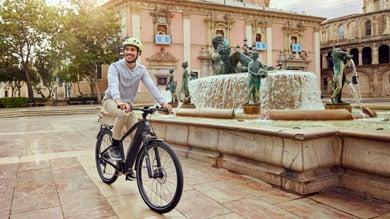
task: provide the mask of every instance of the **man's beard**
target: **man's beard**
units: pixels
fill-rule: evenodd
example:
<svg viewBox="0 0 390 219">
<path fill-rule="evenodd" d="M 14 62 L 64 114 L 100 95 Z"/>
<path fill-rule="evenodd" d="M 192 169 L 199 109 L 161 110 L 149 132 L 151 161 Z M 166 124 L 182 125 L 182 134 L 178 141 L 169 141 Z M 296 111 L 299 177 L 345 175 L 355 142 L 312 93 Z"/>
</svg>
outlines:
<svg viewBox="0 0 390 219">
<path fill-rule="evenodd" d="M 125 59 L 127 63 L 131 64 L 136 62 L 138 58 L 138 54 L 135 59 L 132 61 L 128 61 L 128 59 Z"/>
</svg>

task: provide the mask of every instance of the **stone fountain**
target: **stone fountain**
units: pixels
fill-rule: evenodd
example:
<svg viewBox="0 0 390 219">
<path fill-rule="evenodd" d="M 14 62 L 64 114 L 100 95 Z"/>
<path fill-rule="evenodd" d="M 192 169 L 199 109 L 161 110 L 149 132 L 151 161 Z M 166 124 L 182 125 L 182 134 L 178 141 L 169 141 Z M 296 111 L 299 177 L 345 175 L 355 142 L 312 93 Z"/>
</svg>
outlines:
<svg viewBox="0 0 390 219">
<path fill-rule="evenodd" d="M 344 110 L 325 110 L 321 98 L 320 90 L 314 73 L 296 70 L 274 70 L 268 72 L 268 76 L 262 80 L 260 91 L 261 115 L 253 115 L 249 118 L 258 119 L 261 118 L 277 120 L 340 120 L 353 119 L 352 114 Z M 212 115 L 218 115 L 218 112 L 225 117 L 227 112 L 233 118 L 241 117 L 240 110 L 247 101 L 247 95 L 248 73 L 239 73 L 237 74 L 217 75 L 197 79 L 190 81 L 189 86 L 192 101 L 198 110 L 202 110 L 206 112 L 203 116 Z M 194 114 L 181 111 L 178 115 L 185 115 L 194 116 Z"/>
<path fill-rule="evenodd" d="M 262 112 L 267 112 L 265 116 L 268 120 L 259 120 L 263 115 L 255 115 L 257 120 L 249 120 L 241 119 L 235 115 L 247 101 L 248 93 L 248 73 L 216 75 L 197 79 L 189 82 L 189 91 L 197 112 L 183 113 L 179 108 L 175 116 L 170 116 L 154 119 L 153 126 L 156 132 L 174 147 L 180 155 L 205 162 L 214 167 L 222 168 L 258 178 L 273 185 L 304 195 L 322 191 L 332 187 L 343 187 L 380 199 L 390 201 L 390 172 L 388 168 L 382 168 L 390 165 L 388 157 L 390 153 L 390 135 L 388 131 L 377 131 L 339 127 L 318 126 L 314 128 L 301 129 L 300 124 L 305 120 L 336 120 L 347 119 L 352 120 L 343 122 L 355 122 L 347 109 L 325 109 L 321 100 L 317 79 L 313 73 L 301 71 L 280 70 L 268 71 L 268 77 L 261 81 L 261 104 Z M 284 127 L 267 126 L 274 120 L 298 120 L 293 127 Z M 268 122 L 264 126 L 247 121 Z M 388 124 L 388 120 L 383 120 L 382 126 Z M 197 117 L 210 117 L 214 119 L 207 118 L 203 119 Z M 184 120 L 179 116 L 187 116 Z M 290 121 L 281 121 L 285 123 Z"/>
<path fill-rule="evenodd" d="M 276 70 L 268 72 L 268 77 L 262 80 L 261 91 L 261 102 L 262 108 L 275 109 L 314 110 L 320 110 L 324 109 L 320 96 L 320 91 L 314 74 L 310 72 L 287 70 Z M 206 77 L 191 81 L 189 86 L 193 103 L 200 108 L 229 109 L 234 109 L 241 108 L 246 101 L 247 95 L 248 73 L 241 73 L 239 74 L 219 75 Z"/>
</svg>

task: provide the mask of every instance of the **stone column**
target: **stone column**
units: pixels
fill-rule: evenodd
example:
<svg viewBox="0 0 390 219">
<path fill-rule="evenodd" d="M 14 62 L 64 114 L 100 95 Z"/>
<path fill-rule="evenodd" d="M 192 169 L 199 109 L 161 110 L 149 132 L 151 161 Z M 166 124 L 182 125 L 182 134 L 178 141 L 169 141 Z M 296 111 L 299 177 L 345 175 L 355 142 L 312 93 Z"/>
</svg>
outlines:
<svg viewBox="0 0 390 219">
<path fill-rule="evenodd" d="M 314 66 L 315 70 L 314 70 L 317 77 L 317 79 L 320 86 L 321 84 L 321 66 L 320 61 L 321 63 L 320 48 L 320 28 L 318 27 L 319 28 L 315 28 L 314 37 Z"/>
<path fill-rule="evenodd" d="M 140 39 L 140 9 L 136 8 L 132 8 L 131 12 L 132 32 L 132 37 L 134 37 Z"/>
<path fill-rule="evenodd" d="M 322 68 L 325 69 L 328 67 L 327 57 L 328 53 L 326 51 L 324 54 L 323 52 L 322 58 L 321 62 L 322 60 Z"/>
<path fill-rule="evenodd" d="M 363 65 L 362 50 L 363 48 L 362 47 L 358 47 L 358 51 L 359 65 Z"/>
<path fill-rule="evenodd" d="M 253 42 L 254 42 L 252 38 L 252 28 L 251 21 L 248 19 L 246 22 L 246 38 L 248 43 L 249 41 L 250 45 L 251 47 Z"/>
<path fill-rule="evenodd" d="M 377 44 L 374 44 L 371 46 L 372 50 L 372 64 L 379 64 L 379 49 Z"/>
<path fill-rule="evenodd" d="M 190 68 L 191 66 L 191 38 L 190 34 L 191 32 L 190 27 L 191 29 L 190 13 L 186 12 L 183 12 L 183 46 L 184 52 L 183 56 L 185 61 L 188 61 L 189 66 L 187 67 Z"/>
<path fill-rule="evenodd" d="M 268 24 L 266 29 L 266 33 L 267 37 L 266 36 L 267 42 L 267 51 L 266 49 L 267 55 L 267 64 L 265 65 L 270 66 L 272 66 L 273 65 L 272 60 L 273 62 L 272 53 L 273 55 L 272 50 L 273 49 L 272 42 L 272 28 L 271 24 Z"/>
</svg>

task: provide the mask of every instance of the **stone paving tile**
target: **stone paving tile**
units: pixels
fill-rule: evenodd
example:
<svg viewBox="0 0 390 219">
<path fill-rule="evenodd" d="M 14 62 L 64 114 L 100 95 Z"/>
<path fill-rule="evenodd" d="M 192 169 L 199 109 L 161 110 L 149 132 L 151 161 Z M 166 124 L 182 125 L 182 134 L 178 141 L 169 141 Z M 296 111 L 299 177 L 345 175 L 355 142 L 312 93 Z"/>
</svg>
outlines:
<svg viewBox="0 0 390 219">
<path fill-rule="evenodd" d="M 295 219 L 299 217 L 275 205 L 273 205 L 265 201 L 257 199 L 254 197 L 248 197 L 243 199 L 237 200 L 232 202 L 224 203 L 225 206 L 231 209 L 231 210 L 245 218 L 276 218 Z"/>
<path fill-rule="evenodd" d="M 388 215 L 390 212 L 390 203 L 380 200 L 364 197 L 358 194 L 342 188 L 333 188 L 326 191 L 321 192 L 312 196 L 312 199 L 318 202 L 341 210 L 357 217 L 362 218 L 373 218 L 387 213 Z"/>
<path fill-rule="evenodd" d="M 196 190 L 187 190 L 183 195 L 183 197 L 180 202 L 177 206 L 176 209 L 188 218 L 212 218 L 212 217 L 224 215 L 228 213 L 232 213 L 232 211 L 216 201 L 200 192 Z"/>
<path fill-rule="evenodd" d="M 64 218 L 117 218 L 117 216 L 111 206 L 107 201 L 105 197 L 101 194 L 97 188 L 93 187 L 94 188 L 87 188 L 80 190 L 72 191 L 71 193 L 67 192 L 60 192 L 58 193 L 61 203 L 62 211 L 63 209 Z"/>
<path fill-rule="evenodd" d="M 279 203 L 277 206 L 284 210 L 289 212 L 299 217 L 300 218 L 327 218 L 350 219 L 354 219 L 358 217 L 356 217 L 331 207 L 324 205 L 321 204 L 314 201 L 309 198 L 300 198 L 302 199 L 298 199 L 282 203 Z"/>
<path fill-rule="evenodd" d="M 53 207 L 55 208 L 50 208 L 39 210 L 26 212 L 14 214 L 12 215 L 12 219 L 30 219 L 43 218 L 41 219 L 50 218 L 54 218 L 52 219 L 59 218 L 63 218 L 62 210 L 61 207 Z"/>
<path fill-rule="evenodd" d="M 43 171 L 39 171 L 35 170 L 24 174 L 18 175 L 17 182 L 14 192 L 12 206 L 11 214 L 14 214 L 24 212 L 40 210 L 48 208 L 59 207 L 60 205 L 59 200 L 57 194 L 56 187 L 52 177 L 49 172 L 48 174 Z"/>
<path fill-rule="evenodd" d="M 331 190 L 310 196 L 302 196 L 284 191 L 256 179 L 237 174 L 221 169 L 213 168 L 208 164 L 181 157 L 185 180 L 184 191 L 182 198 L 177 207 L 169 213 L 162 215 L 156 214 L 147 207 L 139 194 L 136 181 L 125 181 L 124 176 L 120 176 L 116 182 L 111 185 L 107 185 L 100 180 L 96 170 L 94 157 L 95 137 L 98 130 L 97 115 L 78 115 L 53 116 L 41 117 L 25 117 L 0 120 L 0 218 L 127 218 L 159 218 L 211 218 L 215 219 L 230 218 L 236 219 L 249 218 L 380 218 L 390 218 L 390 212 L 389 203 L 363 199 L 348 191 Z"/>
<path fill-rule="evenodd" d="M 0 214 L 0 218 L 8 218 L 12 203 L 14 188 L 16 181 L 17 171 L 18 165 L 8 164 L 4 164 L 6 165 L 0 165 Z"/>
</svg>

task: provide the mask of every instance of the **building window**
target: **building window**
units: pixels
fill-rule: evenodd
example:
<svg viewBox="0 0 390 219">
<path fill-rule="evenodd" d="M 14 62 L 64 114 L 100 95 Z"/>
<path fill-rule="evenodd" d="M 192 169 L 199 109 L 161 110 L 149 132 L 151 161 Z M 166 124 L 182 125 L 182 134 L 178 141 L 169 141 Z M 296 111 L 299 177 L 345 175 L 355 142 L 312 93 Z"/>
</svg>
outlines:
<svg viewBox="0 0 390 219">
<path fill-rule="evenodd" d="M 297 45 L 298 38 L 296 36 L 292 36 L 290 40 L 290 49 L 293 50 L 295 49 L 293 49 L 295 45 Z"/>
<path fill-rule="evenodd" d="M 167 33 L 167 29 L 166 25 L 157 25 L 157 34 L 162 35 L 166 35 Z"/>
<path fill-rule="evenodd" d="M 167 85 L 167 77 L 169 76 L 156 76 L 157 78 L 157 85 Z"/>
<path fill-rule="evenodd" d="M 171 44 L 171 19 L 172 19 L 174 15 L 167 9 L 160 8 L 156 8 L 154 11 L 150 12 L 150 13 L 153 18 L 154 29 L 155 43 L 158 44 L 164 44 L 168 45 Z"/>
<path fill-rule="evenodd" d="M 381 45 L 378 50 L 379 53 L 378 58 L 379 64 L 389 64 L 389 46 L 385 45 Z"/>
<path fill-rule="evenodd" d="M 362 59 L 363 63 L 361 64 L 365 65 L 369 65 L 372 64 L 372 52 L 370 47 L 365 47 L 364 49 L 363 47 L 362 55 L 363 61 Z"/>
<path fill-rule="evenodd" d="M 256 34 L 256 42 L 261 42 L 262 41 L 262 37 L 261 34 Z"/>
<path fill-rule="evenodd" d="M 345 30 L 343 25 L 340 25 L 338 31 L 339 39 L 344 39 Z"/>
<path fill-rule="evenodd" d="M 371 21 L 369 20 L 368 19 L 365 23 L 365 35 L 367 36 L 371 36 L 372 32 L 371 34 Z"/>
<path fill-rule="evenodd" d="M 359 52 L 357 48 L 354 48 L 350 50 L 350 55 L 354 56 L 353 57 L 353 60 L 355 65 L 359 65 L 359 57 L 358 59 L 359 55 Z"/>
<path fill-rule="evenodd" d="M 224 31 L 222 30 L 216 30 L 215 33 L 216 31 L 216 35 L 222 35 L 220 36 L 224 37 Z"/>
</svg>

